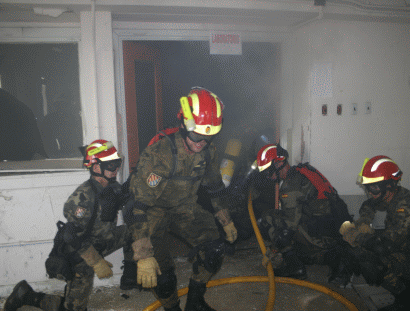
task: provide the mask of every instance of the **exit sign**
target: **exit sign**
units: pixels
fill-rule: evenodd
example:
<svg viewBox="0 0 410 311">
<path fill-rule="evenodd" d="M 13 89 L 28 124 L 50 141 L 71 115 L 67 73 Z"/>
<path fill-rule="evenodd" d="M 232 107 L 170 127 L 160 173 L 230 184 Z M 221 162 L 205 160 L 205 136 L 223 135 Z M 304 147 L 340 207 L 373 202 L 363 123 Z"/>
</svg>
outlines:
<svg viewBox="0 0 410 311">
<path fill-rule="evenodd" d="M 210 54 L 217 54 L 238 55 L 242 55 L 242 46 L 241 35 L 238 33 L 232 32 L 218 31 L 214 31 L 210 33 Z"/>
</svg>

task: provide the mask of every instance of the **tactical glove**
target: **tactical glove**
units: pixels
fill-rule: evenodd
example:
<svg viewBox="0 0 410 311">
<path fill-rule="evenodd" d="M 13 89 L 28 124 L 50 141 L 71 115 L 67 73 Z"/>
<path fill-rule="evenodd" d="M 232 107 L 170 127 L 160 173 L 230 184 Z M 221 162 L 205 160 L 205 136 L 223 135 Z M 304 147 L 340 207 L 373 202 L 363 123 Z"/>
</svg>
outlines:
<svg viewBox="0 0 410 311">
<path fill-rule="evenodd" d="M 235 241 L 237 238 L 237 230 L 233 222 L 231 222 L 224 226 L 223 227 L 223 228 L 226 234 L 226 240 L 231 243 L 235 242 Z"/>
<path fill-rule="evenodd" d="M 149 238 L 142 238 L 140 239 L 135 241 L 131 244 L 134 253 L 133 257 L 134 261 L 139 261 L 139 260 L 148 258 L 153 257 L 154 253 L 153 247 Z"/>
<path fill-rule="evenodd" d="M 235 226 L 230 217 L 229 212 L 227 209 L 223 209 L 218 211 L 215 215 L 219 222 L 222 226 L 226 234 L 226 238 L 225 238 L 228 242 L 233 243 L 237 238 L 237 230 Z"/>
<path fill-rule="evenodd" d="M 137 266 L 137 283 L 142 285 L 142 287 L 147 288 L 152 288 L 157 286 L 157 275 L 161 275 L 161 272 L 158 264 L 155 258 L 153 257 L 149 257 L 151 258 L 142 259 L 138 261 Z"/>
<path fill-rule="evenodd" d="M 109 262 L 102 258 L 100 261 L 99 261 L 94 265 L 92 267 L 98 278 L 101 279 L 108 278 L 113 276 L 113 272 L 111 268 L 114 266 Z"/>
<path fill-rule="evenodd" d="M 96 250 L 92 245 L 83 253 L 81 254 L 80 255 L 89 266 L 92 267 L 94 271 L 99 279 L 108 278 L 112 276 L 113 274 L 111 267 L 112 267 L 112 264 L 104 259 Z"/>
<path fill-rule="evenodd" d="M 345 221 L 341 226 L 339 230 L 339 232 L 342 236 L 343 235 L 349 230 L 347 229 L 354 228 L 355 228 L 355 226 L 352 222 L 348 221 Z"/>
</svg>

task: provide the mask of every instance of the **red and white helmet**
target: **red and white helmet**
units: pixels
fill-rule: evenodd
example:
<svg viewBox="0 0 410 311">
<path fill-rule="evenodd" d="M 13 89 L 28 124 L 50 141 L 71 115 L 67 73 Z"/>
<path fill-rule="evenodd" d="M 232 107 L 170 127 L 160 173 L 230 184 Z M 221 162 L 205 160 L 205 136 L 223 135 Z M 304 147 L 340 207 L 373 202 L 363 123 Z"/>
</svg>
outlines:
<svg viewBox="0 0 410 311">
<path fill-rule="evenodd" d="M 361 171 L 359 174 L 358 182 L 363 185 L 375 183 L 382 181 L 390 180 L 399 181 L 403 174 L 396 163 L 390 158 L 386 156 L 381 155 L 370 158 L 372 159 L 366 158 Z"/>
<path fill-rule="evenodd" d="M 193 87 L 187 97 L 186 97 L 190 106 L 195 123 L 195 128 L 193 132 L 204 136 L 215 135 L 221 131 L 223 115 L 222 111 L 224 107 L 222 101 L 213 93 L 203 88 L 197 87 Z M 184 114 L 182 108 L 178 114 L 178 118 L 183 120 L 185 127 L 188 119 Z"/>
<path fill-rule="evenodd" d="M 111 161 L 116 160 L 120 160 L 121 158 L 116 149 L 111 141 L 108 141 L 101 139 L 94 141 L 86 147 L 85 152 L 84 160 L 83 161 L 83 165 L 89 169 L 93 164 L 103 162 Z"/>
<path fill-rule="evenodd" d="M 277 162 L 286 161 L 288 157 L 288 152 L 279 145 L 269 144 L 267 144 L 260 149 L 257 155 L 257 164 L 260 172 L 261 172 L 270 167 L 272 163 L 273 162 Z"/>
</svg>

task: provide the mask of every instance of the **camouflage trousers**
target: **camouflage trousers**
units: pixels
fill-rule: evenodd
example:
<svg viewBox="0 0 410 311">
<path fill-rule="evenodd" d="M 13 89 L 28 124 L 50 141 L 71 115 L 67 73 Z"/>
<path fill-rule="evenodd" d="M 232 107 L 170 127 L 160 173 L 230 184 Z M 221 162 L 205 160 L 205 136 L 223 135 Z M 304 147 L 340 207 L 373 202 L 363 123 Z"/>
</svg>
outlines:
<svg viewBox="0 0 410 311">
<path fill-rule="evenodd" d="M 217 240 L 220 236 L 215 220 L 212 214 L 204 209 L 193 201 L 192 203 L 186 204 L 170 209 L 155 207 L 148 209 L 147 213 L 152 242 L 154 249 L 154 255 L 159 265 L 161 270 L 166 270 L 176 268 L 169 250 L 169 245 L 167 242 L 166 233 L 171 232 L 184 240 L 193 247 L 200 245 L 200 244 Z M 198 281 L 203 282 L 208 282 L 212 275 L 201 269 L 198 274 L 193 273 L 191 277 Z"/>
<path fill-rule="evenodd" d="M 410 258 L 404 253 L 394 253 L 386 258 L 382 258 L 382 260 L 385 264 L 387 266 L 387 270 L 384 277 L 383 281 L 384 282 L 380 285 L 389 291 L 394 294 L 399 294 L 405 289 L 410 286 Z"/>
<path fill-rule="evenodd" d="M 46 294 L 40 303 L 41 309 L 48 311 L 55 311 L 59 310 L 60 305 L 63 301 L 64 310 L 77 311 L 82 311 L 87 309 L 87 305 L 93 288 L 94 274 L 93 268 L 89 266 L 83 261 L 73 267 L 75 274 L 75 276 L 73 280 L 67 282 L 65 289 L 64 297 Z M 121 226 L 117 226 L 112 233 L 115 239 L 111 239 L 109 243 L 104 244 L 105 249 L 97 249 L 103 257 L 107 256 L 121 248 L 123 248 L 126 259 L 132 260 L 132 251 L 130 246 L 131 242 L 131 234 L 127 227 L 125 225 Z"/>
</svg>

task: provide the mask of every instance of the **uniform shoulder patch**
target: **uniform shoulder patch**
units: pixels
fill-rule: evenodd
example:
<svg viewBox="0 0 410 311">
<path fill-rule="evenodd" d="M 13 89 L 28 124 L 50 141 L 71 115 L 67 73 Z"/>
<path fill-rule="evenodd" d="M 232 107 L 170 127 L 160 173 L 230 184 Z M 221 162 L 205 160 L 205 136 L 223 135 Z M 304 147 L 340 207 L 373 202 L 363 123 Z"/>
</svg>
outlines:
<svg viewBox="0 0 410 311">
<path fill-rule="evenodd" d="M 288 194 L 282 194 L 281 197 L 283 198 L 287 198 L 288 196 Z"/>
<path fill-rule="evenodd" d="M 152 173 L 148 176 L 147 180 L 147 184 L 151 187 L 155 187 L 158 186 L 159 183 L 162 179 L 162 177 L 154 173 Z"/>
<path fill-rule="evenodd" d="M 76 217 L 79 218 L 83 218 L 85 214 L 85 209 L 81 207 L 77 207 L 75 214 Z"/>
<path fill-rule="evenodd" d="M 404 208 L 400 208 L 395 211 L 397 212 L 404 212 L 405 211 Z"/>
</svg>

